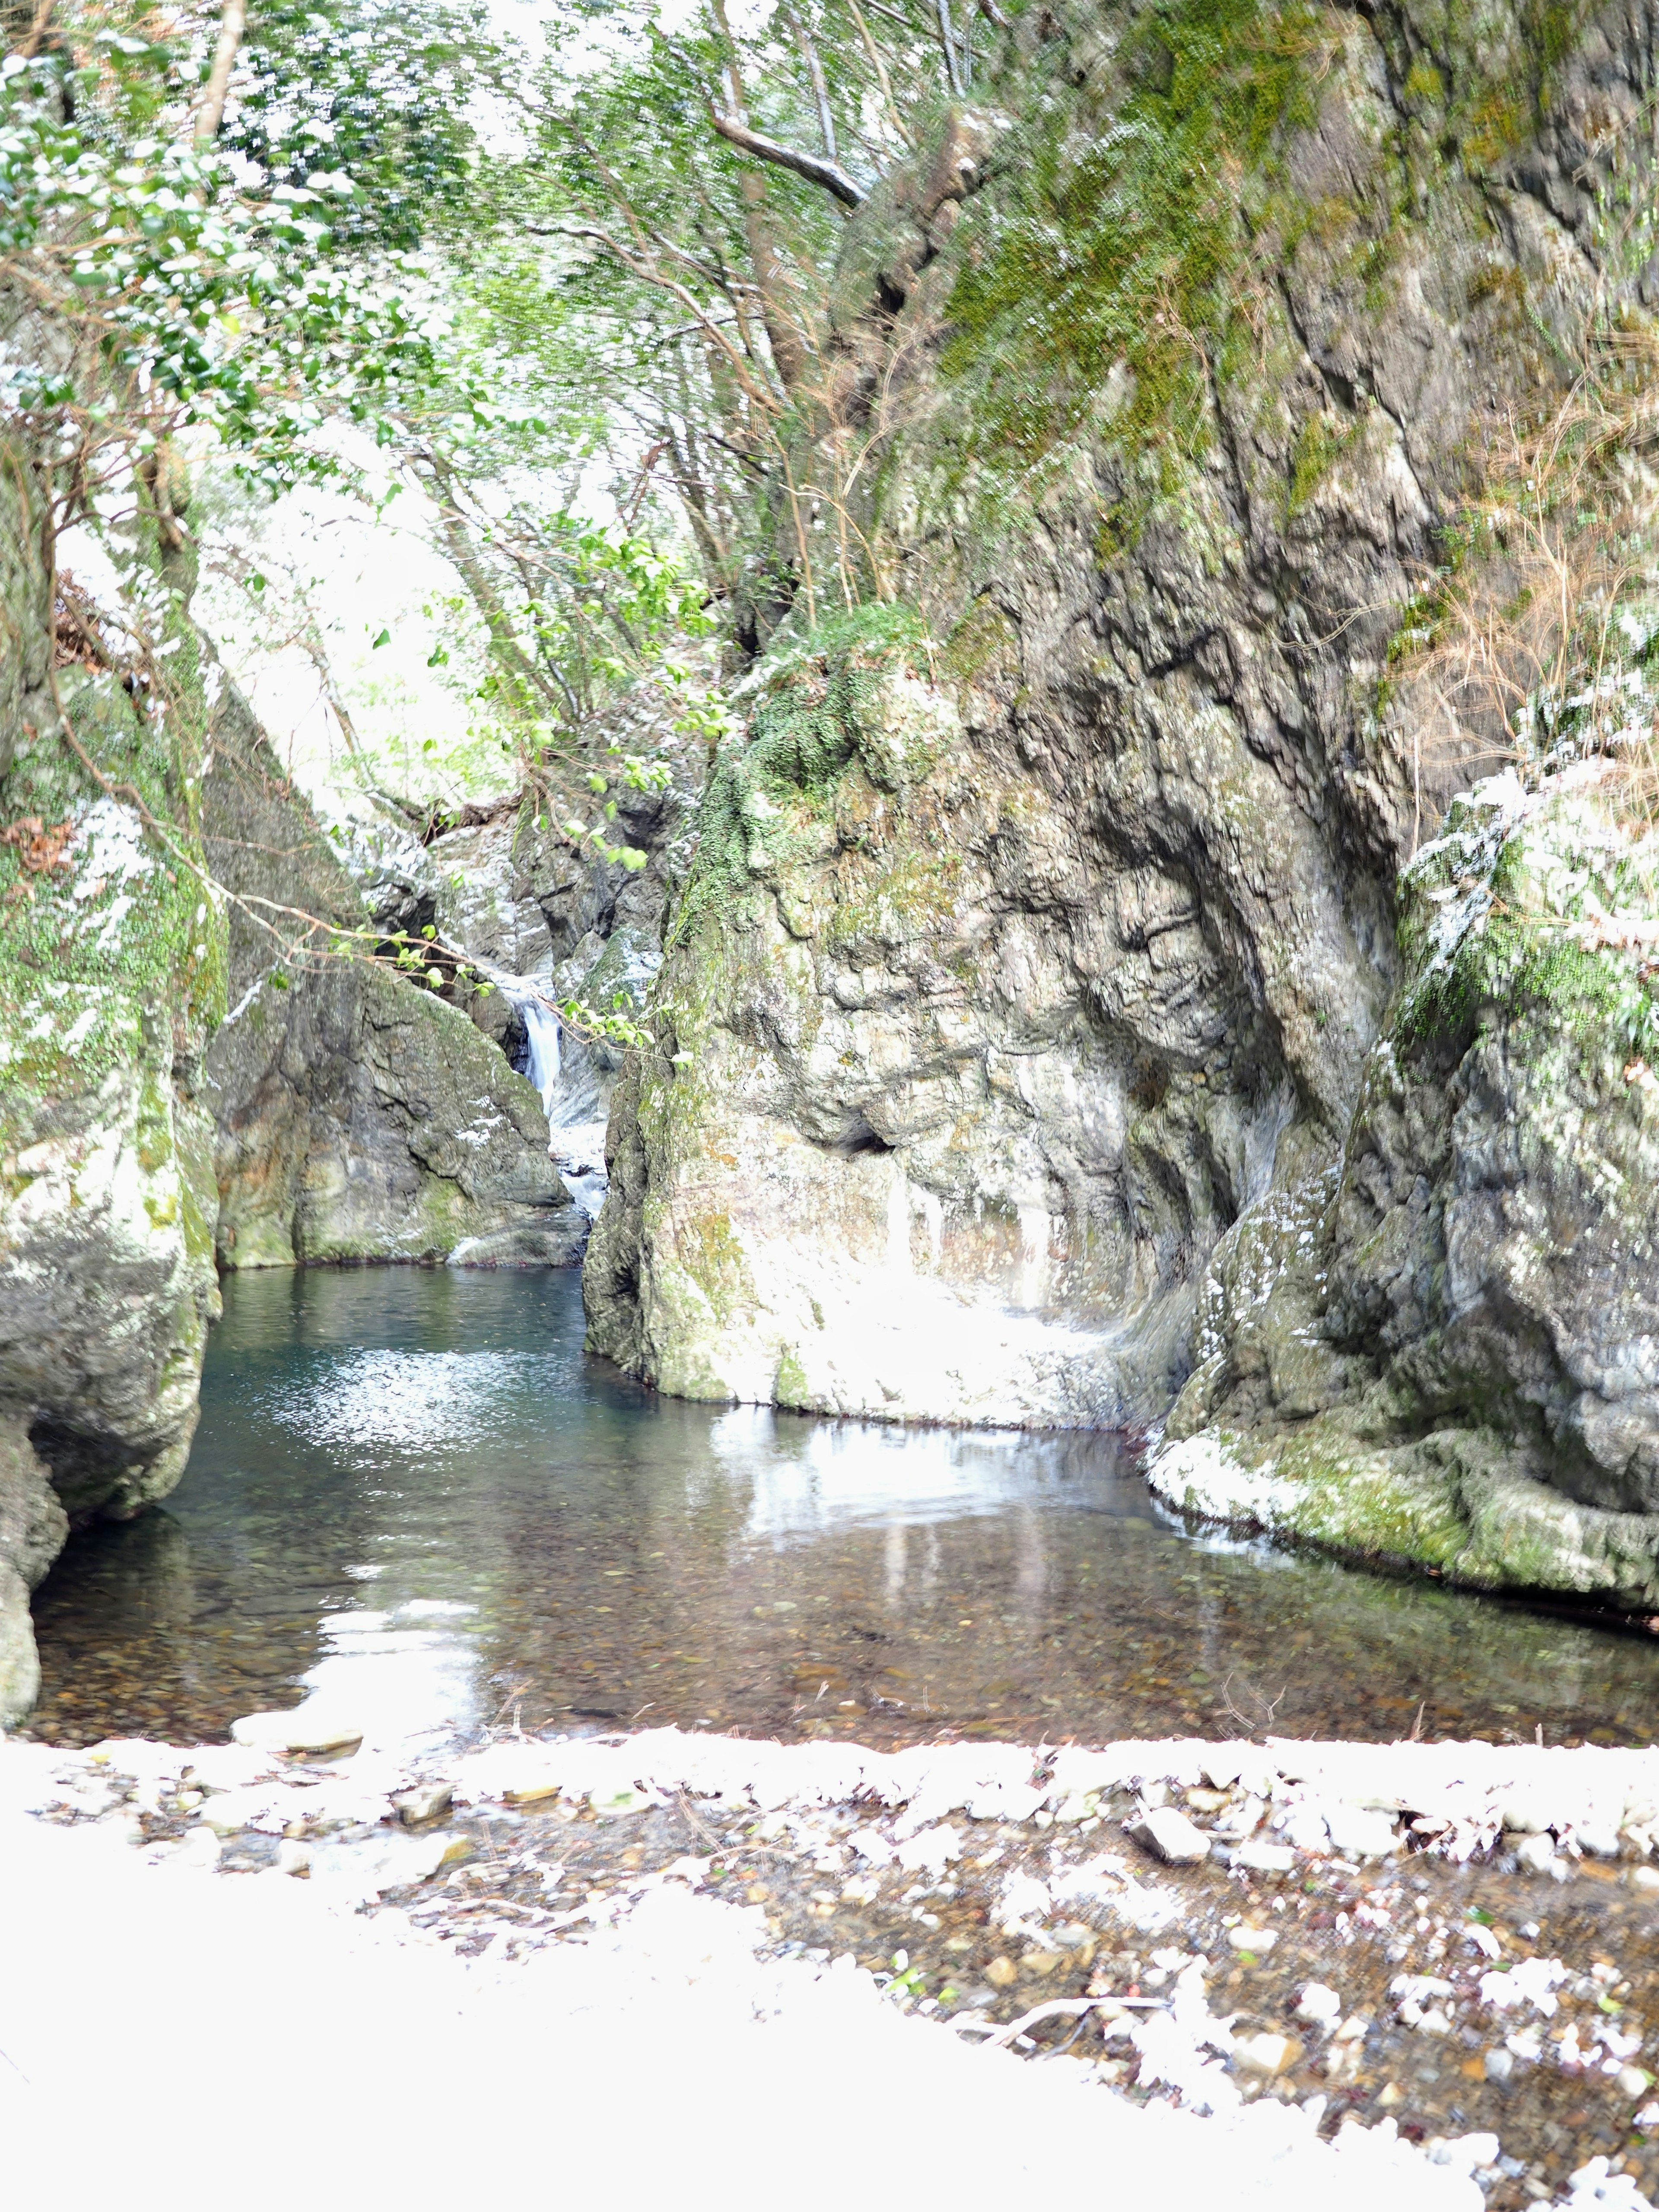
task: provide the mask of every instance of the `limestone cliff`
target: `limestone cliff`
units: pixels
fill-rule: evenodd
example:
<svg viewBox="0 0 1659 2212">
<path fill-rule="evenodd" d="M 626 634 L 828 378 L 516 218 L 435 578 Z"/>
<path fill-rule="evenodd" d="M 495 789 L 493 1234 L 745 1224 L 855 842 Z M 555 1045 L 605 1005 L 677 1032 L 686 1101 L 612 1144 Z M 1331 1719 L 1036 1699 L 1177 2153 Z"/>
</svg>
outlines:
<svg viewBox="0 0 1659 2212">
<path fill-rule="evenodd" d="M 586 1265 L 592 1345 L 669 1389 L 869 1414 L 1036 1424 L 1142 1421 L 1163 1415 L 1194 1362 L 1194 1301 L 1212 1254 L 1252 1208 L 1283 1206 L 1334 1167 L 1396 981 L 1395 877 L 1470 765 L 1440 755 L 1378 688 L 1391 639 L 1456 505 L 1481 423 L 1549 388 L 1608 286 L 1646 281 L 1608 242 L 1605 195 L 1638 154 L 1656 26 L 1641 6 L 1557 25 L 1547 64 L 1522 11 L 1423 24 L 1413 14 L 1187 7 L 1031 11 L 1014 110 L 958 116 L 933 164 L 879 196 L 849 224 L 837 326 L 847 419 L 883 432 L 881 480 L 858 518 L 890 603 L 811 627 L 799 604 L 748 679 L 746 732 L 717 768 L 669 939 L 654 1014 L 663 1050 L 632 1072 L 611 1122 L 614 1192 Z"/>
</svg>

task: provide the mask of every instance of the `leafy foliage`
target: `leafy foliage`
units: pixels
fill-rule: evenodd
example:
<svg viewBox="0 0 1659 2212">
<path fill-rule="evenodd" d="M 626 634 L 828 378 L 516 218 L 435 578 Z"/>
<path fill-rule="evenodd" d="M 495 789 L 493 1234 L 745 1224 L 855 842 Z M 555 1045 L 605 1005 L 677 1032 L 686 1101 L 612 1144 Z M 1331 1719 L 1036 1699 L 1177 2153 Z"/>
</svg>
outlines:
<svg viewBox="0 0 1659 2212">
<path fill-rule="evenodd" d="M 352 193 L 332 211 L 332 233 L 339 246 L 412 252 L 434 227 L 465 204 L 474 146 L 468 110 L 480 92 L 498 88 L 512 51 L 489 34 L 485 10 L 473 0 L 410 0 L 408 4 L 366 9 L 346 0 L 327 0 L 320 6 L 280 0 L 256 10 L 240 59 L 237 100 L 220 143 L 225 155 L 255 166 L 271 185 L 306 190 L 319 174 L 349 176 Z"/>
<path fill-rule="evenodd" d="M 351 182 L 337 171 L 251 199 L 236 187 L 220 155 L 156 125 L 189 89 L 173 47 L 100 31 L 83 54 L 61 49 L 32 59 L 8 57 L 0 86 L 0 309 L 9 337 L 0 399 L 6 421 L 41 453 L 69 515 L 82 510 L 106 479 L 189 426 L 206 427 L 245 456 L 247 468 L 272 487 L 338 465 L 314 434 L 331 412 L 367 420 L 428 368 L 428 343 L 388 270 L 376 282 L 340 264 L 331 210 L 351 197 Z"/>
</svg>

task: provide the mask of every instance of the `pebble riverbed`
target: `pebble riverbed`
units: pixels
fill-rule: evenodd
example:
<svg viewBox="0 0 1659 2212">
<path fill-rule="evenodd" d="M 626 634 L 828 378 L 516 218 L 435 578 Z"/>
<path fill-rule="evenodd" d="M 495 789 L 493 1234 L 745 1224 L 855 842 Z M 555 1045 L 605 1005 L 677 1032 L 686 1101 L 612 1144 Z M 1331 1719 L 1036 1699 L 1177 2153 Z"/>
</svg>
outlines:
<svg viewBox="0 0 1659 2212">
<path fill-rule="evenodd" d="M 898 2009 L 1073 2072 L 1104 2097 L 1226 2117 L 1265 2100 L 1292 2107 L 1328 2142 L 1358 2127 L 1462 2178 L 1494 2212 L 1542 2203 L 1644 2209 L 1659 2188 L 1659 1753 L 1455 1744 L 1126 1742 L 1096 1749 L 961 1742 L 883 1753 L 848 1742 L 782 1745 L 660 1729 L 627 1736 L 509 1736 L 412 1768 L 398 1753 L 351 1747 L 350 1723 L 305 1709 L 240 1721 L 231 1745 L 175 1747 L 138 1738 L 76 1751 L 15 1741 L 0 1748 L 0 1798 L 40 1823 L 113 1829 L 145 1860 L 212 1869 L 225 1879 L 301 1880 L 342 1911 L 386 1920 L 398 1937 L 507 1968 L 551 1948 L 591 1946 L 675 1892 L 738 1906 L 758 1960 L 844 1961 Z"/>
</svg>

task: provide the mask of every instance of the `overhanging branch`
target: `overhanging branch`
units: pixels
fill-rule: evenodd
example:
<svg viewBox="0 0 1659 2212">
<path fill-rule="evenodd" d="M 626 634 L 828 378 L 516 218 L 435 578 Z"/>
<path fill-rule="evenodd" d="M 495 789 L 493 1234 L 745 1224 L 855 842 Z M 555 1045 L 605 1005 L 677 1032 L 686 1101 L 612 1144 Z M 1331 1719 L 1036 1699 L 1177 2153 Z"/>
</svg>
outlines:
<svg viewBox="0 0 1659 2212">
<path fill-rule="evenodd" d="M 793 173 L 826 190 L 849 209 L 858 209 L 866 195 L 837 163 L 799 149 L 787 147 L 751 130 L 710 105 L 711 121 L 717 133 L 740 149 Z"/>
</svg>

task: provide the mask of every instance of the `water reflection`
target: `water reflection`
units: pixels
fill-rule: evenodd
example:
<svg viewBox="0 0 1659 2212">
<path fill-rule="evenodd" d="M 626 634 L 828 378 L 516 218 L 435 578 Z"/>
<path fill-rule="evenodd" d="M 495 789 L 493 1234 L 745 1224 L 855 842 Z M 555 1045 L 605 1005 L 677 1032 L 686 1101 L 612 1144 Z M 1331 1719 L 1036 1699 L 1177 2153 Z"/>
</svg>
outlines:
<svg viewBox="0 0 1659 2212">
<path fill-rule="evenodd" d="M 1228 1540 L 1198 1540 L 1167 1523 L 1113 1438 L 908 1431 L 659 1400 L 582 1356 L 579 1289 L 574 1276 L 381 1270 L 233 1278 L 204 1381 L 204 1417 L 186 1479 L 163 1511 L 76 1539 L 36 1600 L 46 1686 L 36 1731 L 82 1741 L 118 1731 L 221 1734 L 235 1714 L 312 1693 L 384 1736 L 466 1735 L 516 1706 L 526 1724 L 651 1720 L 891 1741 L 944 1730 L 1053 1738 L 1189 1731 L 1392 1735 L 1421 1720 L 1427 1732 L 1649 1741 L 1659 1651 L 1638 1641 Z"/>
</svg>

